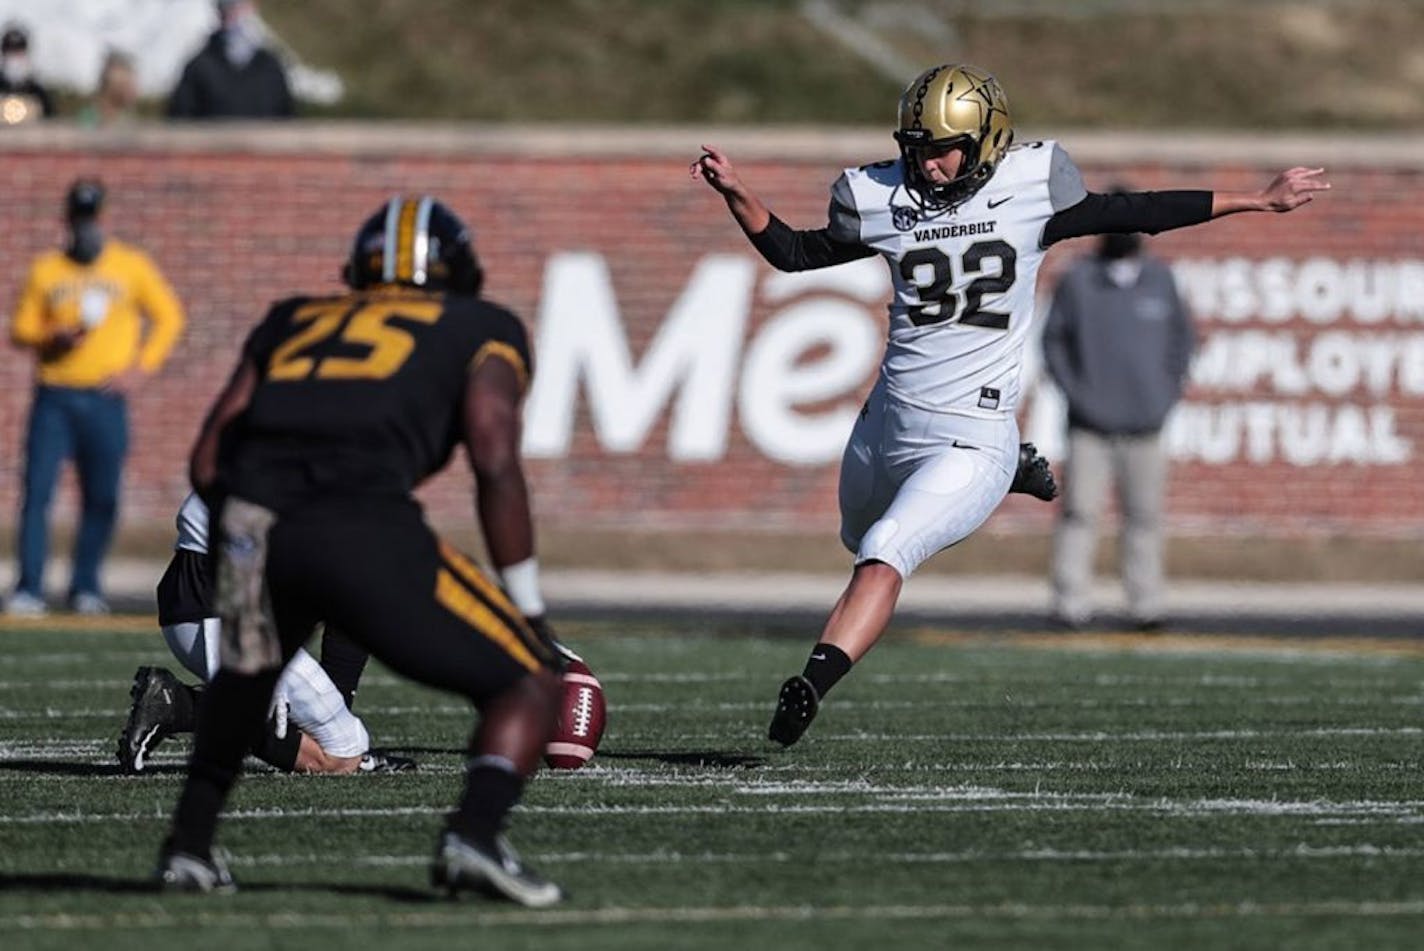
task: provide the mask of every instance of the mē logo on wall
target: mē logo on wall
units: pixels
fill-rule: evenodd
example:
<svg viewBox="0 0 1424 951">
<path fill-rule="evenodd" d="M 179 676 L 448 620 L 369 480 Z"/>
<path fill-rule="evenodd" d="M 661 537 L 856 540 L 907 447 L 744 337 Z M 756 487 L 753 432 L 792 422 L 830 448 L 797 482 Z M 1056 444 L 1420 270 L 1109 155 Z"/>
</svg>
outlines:
<svg viewBox="0 0 1424 951">
<path fill-rule="evenodd" d="M 734 422 L 759 453 L 787 465 L 823 465 L 837 460 L 883 349 L 883 305 L 891 290 L 883 263 L 873 259 L 803 274 L 766 273 L 749 256 L 712 254 L 700 260 L 640 358 L 634 358 L 605 259 L 595 252 L 557 253 L 547 261 L 538 319 L 537 372 L 526 416 L 525 448 L 530 457 L 559 458 L 570 452 L 581 397 L 600 448 L 613 455 L 640 452 L 666 413 L 666 458 L 681 463 L 724 459 Z M 1249 463 L 1401 465 L 1412 459 L 1412 442 L 1397 431 L 1398 406 L 1424 401 L 1424 261 L 1306 261 L 1182 260 L 1174 267 L 1198 322 L 1202 341 L 1191 370 L 1191 399 L 1180 406 L 1167 425 L 1166 440 L 1173 457 L 1218 465 Z M 1038 378 L 1038 350 L 1032 343 L 1025 360 L 1025 435 L 1050 455 L 1059 455 L 1064 411 L 1054 387 Z M 754 300 L 775 309 L 749 337 L 747 324 Z"/>
</svg>

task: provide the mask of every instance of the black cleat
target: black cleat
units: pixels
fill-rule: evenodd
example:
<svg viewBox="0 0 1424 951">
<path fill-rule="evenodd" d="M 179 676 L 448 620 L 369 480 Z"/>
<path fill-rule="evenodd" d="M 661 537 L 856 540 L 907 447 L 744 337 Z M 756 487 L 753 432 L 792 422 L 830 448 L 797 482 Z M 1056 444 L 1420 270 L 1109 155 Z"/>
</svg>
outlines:
<svg viewBox="0 0 1424 951">
<path fill-rule="evenodd" d="M 196 855 L 175 850 L 169 843 L 165 842 L 160 854 L 154 877 L 162 891 L 228 894 L 237 892 L 237 886 L 227 867 L 225 851 L 214 849 L 211 857 L 206 859 Z"/>
<path fill-rule="evenodd" d="M 780 690 L 777 707 L 768 731 L 768 738 L 787 748 L 798 741 L 813 721 L 818 711 L 819 697 L 812 683 L 802 675 L 795 675 L 784 682 Z"/>
<path fill-rule="evenodd" d="M 492 847 L 482 846 L 448 829 L 441 837 L 431 871 L 432 886 L 445 888 L 453 898 L 461 889 L 477 891 L 494 898 L 511 901 L 532 908 L 545 908 L 561 902 L 566 896 L 561 888 L 525 867 L 520 858 L 503 836 L 496 835 Z"/>
<path fill-rule="evenodd" d="M 412 758 L 396 755 L 379 749 L 371 749 L 362 755 L 356 773 L 398 773 L 415 771 L 418 763 Z"/>
<path fill-rule="evenodd" d="M 1058 489 L 1047 459 L 1038 455 L 1036 448 L 1033 443 L 1021 443 L 1017 469 L 1009 491 L 1013 493 L 1029 494 L 1044 501 L 1050 501 L 1057 497 Z"/>
<path fill-rule="evenodd" d="M 155 667 L 140 667 L 136 672 L 130 692 L 132 704 L 127 723 L 118 740 L 117 757 L 121 768 L 127 773 L 140 773 L 147 767 L 149 758 L 161 741 L 179 731 L 179 704 L 185 701 L 187 688 L 167 669 Z"/>
</svg>

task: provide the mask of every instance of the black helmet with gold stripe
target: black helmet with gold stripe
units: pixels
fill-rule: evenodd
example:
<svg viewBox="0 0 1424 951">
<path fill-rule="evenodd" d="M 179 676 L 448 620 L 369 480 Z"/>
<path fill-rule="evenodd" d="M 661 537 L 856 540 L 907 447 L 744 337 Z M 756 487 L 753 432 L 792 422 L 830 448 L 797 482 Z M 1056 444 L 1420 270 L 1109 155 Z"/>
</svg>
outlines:
<svg viewBox="0 0 1424 951">
<path fill-rule="evenodd" d="M 944 206 L 964 201 L 986 182 L 1013 141 L 1013 129 L 1006 96 L 996 79 L 989 72 L 973 66 L 944 64 L 924 71 L 909 84 L 899 102 L 899 129 L 895 132 L 910 185 L 930 204 Z M 958 175 L 950 183 L 934 184 L 925 179 L 916 156 L 925 152 L 942 152 L 961 148 L 965 156 Z"/>
<path fill-rule="evenodd" d="M 478 295 L 484 277 L 473 249 L 468 228 L 447 206 L 428 195 L 394 197 L 368 218 L 357 233 L 342 277 L 356 290 L 384 283 Z"/>
</svg>

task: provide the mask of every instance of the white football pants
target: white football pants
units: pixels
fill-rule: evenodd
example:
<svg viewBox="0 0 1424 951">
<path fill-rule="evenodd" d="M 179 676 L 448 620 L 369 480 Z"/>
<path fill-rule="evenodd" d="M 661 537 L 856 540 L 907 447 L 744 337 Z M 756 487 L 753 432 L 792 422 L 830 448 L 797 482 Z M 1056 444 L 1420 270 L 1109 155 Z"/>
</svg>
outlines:
<svg viewBox="0 0 1424 951">
<path fill-rule="evenodd" d="M 855 554 L 856 565 L 877 560 L 891 565 L 903 577 L 909 577 L 928 557 L 965 539 L 984 522 L 1006 496 L 1017 467 L 1019 434 L 1016 419 L 932 412 L 904 404 L 885 393 L 883 383 L 877 383 L 852 431 L 841 464 L 839 490 L 842 543 Z"/>
<path fill-rule="evenodd" d="M 347 708 L 339 692 L 319 663 L 304 649 L 299 649 L 281 675 L 275 691 L 286 699 L 290 721 L 314 739 L 327 754 L 341 758 L 363 755 L 370 747 L 369 736 L 363 722 Z M 200 622 L 185 622 L 162 627 L 162 633 L 176 659 L 187 669 L 206 683 L 217 672 L 221 623 L 218 618 L 207 618 Z"/>
</svg>

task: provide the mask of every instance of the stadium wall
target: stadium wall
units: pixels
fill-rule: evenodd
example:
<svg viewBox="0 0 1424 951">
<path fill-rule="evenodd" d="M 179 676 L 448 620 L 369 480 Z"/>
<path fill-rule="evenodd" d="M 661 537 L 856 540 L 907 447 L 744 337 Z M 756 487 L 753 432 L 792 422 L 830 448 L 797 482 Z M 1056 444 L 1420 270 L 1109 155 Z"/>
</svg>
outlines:
<svg viewBox="0 0 1424 951">
<path fill-rule="evenodd" d="M 715 195 L 687 174 L 701 141 L 718 142 L 783 218 L 802 227 L 823 224 L 828 186 L 841 167 L 888 157 L 894 145 L 883 130 L 561 129 L 385 124 L 303 124 L 202 129 L 143 126 L 112 132 L 46 127 L 7 129 L 1 137 L 0 309 L 11 314 L 28 261 L 60 236 L 59 198 L 77 174 L 99 174 L 108 184 L 110 230 L 148 249 L 183 297 L 191 324 L 170 365 L 133 402 L 134 445 L 124 496 L 124 526 L 130 536 L 168 523 L 185 487 L 184 459 L 201 416 L 267 301 L 296 292 L 338 291 L 338 269 L 356 224 L 394 191 L 431 191 L 473 223 L 491 295 L 522 313 L 533 329 L 538 369 L 527 415 L 526 439 L 539 517 L 550 531 L 736 536 L 762 546 L 805 534 L 833 549 L 838 452 L 878 360 L 889 281 L 875 260 L 812 275 L 778 276 L 757 259 Z M 1424 146 L 1420 137 L 1060 135 L 1093 188 L 1124 180 L 1140 187 L 1254 188 L 1287 164 L 1325 164 L 1336 187 L 1312 207 L 1287 217 L 1249 215 L 1154 238 L 1149 247 L 1173 262 L 1199 322 L 1200 346 L 1186 403 L 1172 420 L 1171 528 L 1176 537 L 1277 539 L 1286 545 L 1342 537 L 1410 542 L 1424 534 L 1424 499 L 1414 475 L 1424 436 Z M 0 365 L 0 521 L 14 521 L 32 361 L 13 350 Z M 1036 356 L 1027 367 L 1022 429 L 1055 457 L 1061 441 L 1061 405 L 1039 376 Z M 435 522 L 468 524 L 470 480 L 462 463 L 422 490 Z M 1012 497 L 986 528 L 991 538 L 1040 537 L 1051 525 L 1052 507 Z M 1068 260 L 1091 247 L 1080 240 L 1051 252 L 1040 282 L 1041 296 Z M 72 490 L 62 495 L 60 519 L 73 517 Z"/>
</svg>

